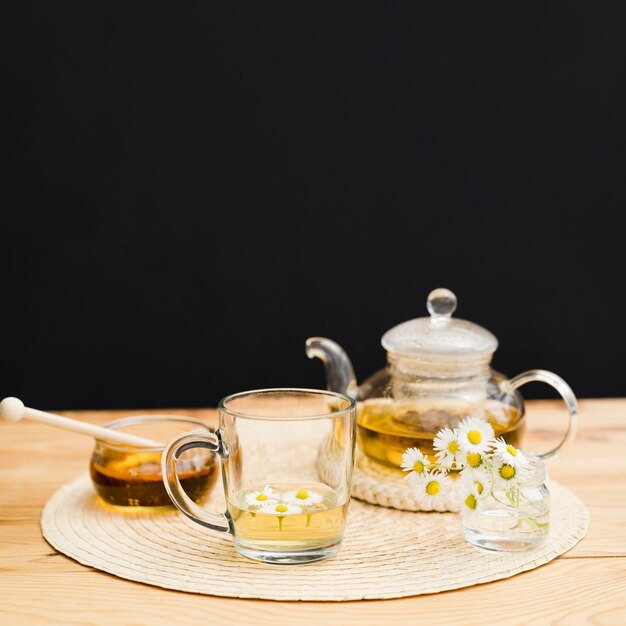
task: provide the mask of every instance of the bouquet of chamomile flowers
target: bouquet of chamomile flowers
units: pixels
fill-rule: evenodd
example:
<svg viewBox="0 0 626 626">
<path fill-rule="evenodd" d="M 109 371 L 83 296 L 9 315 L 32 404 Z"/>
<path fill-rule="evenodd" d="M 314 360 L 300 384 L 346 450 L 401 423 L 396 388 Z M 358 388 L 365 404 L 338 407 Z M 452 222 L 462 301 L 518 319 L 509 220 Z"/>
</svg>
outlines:
<svg viewBox="0 0 626 626">
<path fill-rule="evenodd" d="M 469 416 L 461 421 L 456 429 L 444 428 L 439 431 L 434 439 L 433 445 L 437 462 L 433 463 L 417 448 L 408 448 L 402 456 L 402 469 L 409 474 L 405 477 L 414 489 L 416 498 L 425 510 L 444 510 L 449 500 L 454 500 L 452 482 L 448 474 L 451 469 L 459 471 L 456 492 L 456 500 L 463 515 L 468 516 L 479 513 L 485 500 L 491 496 L 505 497 L 507 506 L 515 506 L 519 499 L 519 485 L 523 483 L 529 470 L 530 461 L 520 450 L 500 439 L 496 439 L 492 426 L 484 420 Z"/>
</svg>

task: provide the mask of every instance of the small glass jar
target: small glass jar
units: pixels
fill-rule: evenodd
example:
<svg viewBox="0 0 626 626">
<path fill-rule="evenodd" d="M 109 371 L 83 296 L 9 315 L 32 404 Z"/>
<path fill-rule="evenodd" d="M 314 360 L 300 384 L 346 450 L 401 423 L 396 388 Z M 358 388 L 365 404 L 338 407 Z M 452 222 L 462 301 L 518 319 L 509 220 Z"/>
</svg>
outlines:
<svg viewBox="0 0 626 626">
<path fill-rule="evenodd" d="M 164 443 L 163 447 L 139 448 L 97 440 L 90 462 L 90 474 L 95 490 L 102 500 L 111 505 L 137 511 L 143 509 L 152 512 L 159 510 L 171 510 L 173 506 L 163 484 L 161 470 L 161 458 L 164 447 L 173 437 L 189 431 L 207 433 L 212 432 L 210 428 L 200 421 L 184 417 L 164 415 L 145 415 L 119 419 L 103 426 L 107 428 L 118 430 Z M 182 452 L 176 463 L 181 486 L 193 501 L 199 502 L 208 494 L 216 481 L 219 471 L 215 452 L 207 449 L 196 449 Z"/>
<path fill-rule="evenodd" d="M 538 458 L 532 458 L 526 470 L 523 481 L 508 489 L 501 489 L 496 485 L 489 496 L 479 501 L 475 511 L 462 507 L 462 534 L 469 543 L 480 548 L 496 551 L 520 551 L 536 547 L 545 541 L 549 534 L 550 512 L 550 496 L 546 483 L 546 465 Z"/>
</svg>

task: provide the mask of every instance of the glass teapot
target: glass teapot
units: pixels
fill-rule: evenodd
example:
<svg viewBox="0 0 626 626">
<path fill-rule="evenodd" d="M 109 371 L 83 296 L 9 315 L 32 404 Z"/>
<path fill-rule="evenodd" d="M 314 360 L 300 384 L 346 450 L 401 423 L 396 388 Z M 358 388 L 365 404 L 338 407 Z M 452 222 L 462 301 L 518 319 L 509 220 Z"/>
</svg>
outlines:
<svg viewBox="0 0 626 626">
<path fill-rule="evenodd" d="M 551 458 L 575 433 L 577 425 L 577 401 L 569 385 L 557 375 L 545 370 L 529 370 L 510 379 L 490 368 L 490 362 L 498 344 L 496 337 L 486 329 L 474 323 L 452 317 L 457 305 L 457 298 L 450 290 L 440 288 L 430 292 L 426 306 L 431 317 L 423 317 L 404 322 L 387 331 L 382 338 L 382 345 L 387 351 L 388 365 L 357 386 L 352 365 L 345 351 L 336 343 L 326 338 L 312 337 L 306 341 L 306 351 L 309 358 L 319 357 L 325 364 L 328 389 L 354 397 L 358 401 L 357 436 L 360 449 L 371 459 L 387 466 L 400 467 L 402 454 L 408 447 L 419 447 L 434 460 L 433 439 L 439 429 L 445 427 L 454 428 L 465 416 L 470 415 L 487 420 L 492 426 L 497 437 L 502 437 L 510 444 L 519 446 L 525 427 L 524 404 L 518 388 L 529 382 L 541 381 L 555 388 L 565 401 L 569 412 L 568 428 L 559 444 L 549 451 L 537 456 L 543 459 Z"/>
</svg>

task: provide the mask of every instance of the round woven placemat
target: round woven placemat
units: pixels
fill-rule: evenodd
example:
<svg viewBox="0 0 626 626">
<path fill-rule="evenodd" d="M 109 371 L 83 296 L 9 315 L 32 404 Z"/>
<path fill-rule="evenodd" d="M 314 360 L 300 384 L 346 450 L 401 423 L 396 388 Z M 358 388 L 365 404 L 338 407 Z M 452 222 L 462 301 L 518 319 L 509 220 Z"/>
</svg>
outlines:
<svg viewBox="0 0 626 626">
<path fill-rule="evenodd" d="M 95 494 L 87 474 L 64 486 L 53 495 L 43 510 L 41 524 L 43 535 L 53 547 L 81 563 L 126 579 L 177 590 L 221 596 L 281 600 L 334 601 L 391 598 L 433 593 L 501 579 L 542 565 L 570 549 L 585 535 L 588 525 L 588 513 L 581 501 L 569 491 L 556 483 L 551 483 L 552 499 L 551 533 L 545 545 L 531 551 L 514 553 L 488 553 L 472 547 L 461 538 L 459 516 L 451 513 L 410 513 L 352 501 L 342 550 L 334 559 L 301 566 L 275 566 L 254 562 L 236 554 L 229 537 L 208 531 L 177 513 L 120 513 L 102 504 Z"/>
</svg>

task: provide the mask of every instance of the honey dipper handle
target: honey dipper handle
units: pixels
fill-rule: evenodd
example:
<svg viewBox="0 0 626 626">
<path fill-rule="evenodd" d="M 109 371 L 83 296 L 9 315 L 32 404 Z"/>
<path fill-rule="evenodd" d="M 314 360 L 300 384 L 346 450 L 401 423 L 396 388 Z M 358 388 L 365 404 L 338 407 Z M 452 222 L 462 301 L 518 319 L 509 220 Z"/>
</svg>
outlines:
<svg viewBox="0 0 626 626">
<path fill-rule="evenodd" d="M 100 440 L 127 446 L 147 448 L 163 447 L 163 443 L 89 423 L 79 421 L 27 407 L 17 398 L 7 397 L 0 402 L 0 420 L 16 422 L 23 418 L 29 420 L 81 434 L 88 435 Z"/>
</svg>

